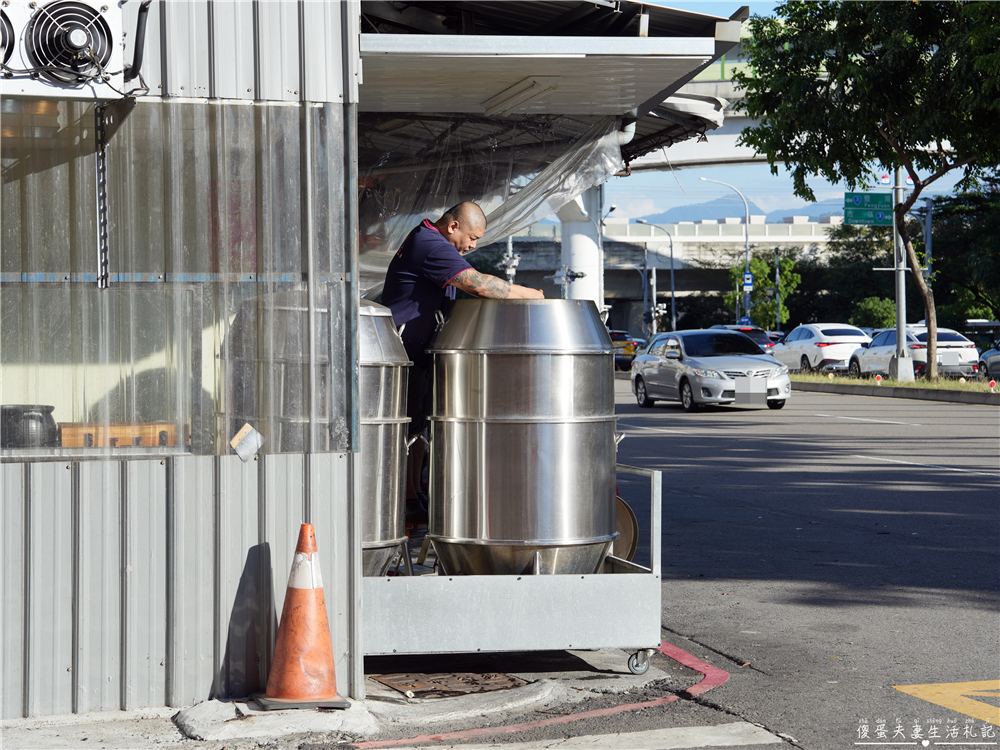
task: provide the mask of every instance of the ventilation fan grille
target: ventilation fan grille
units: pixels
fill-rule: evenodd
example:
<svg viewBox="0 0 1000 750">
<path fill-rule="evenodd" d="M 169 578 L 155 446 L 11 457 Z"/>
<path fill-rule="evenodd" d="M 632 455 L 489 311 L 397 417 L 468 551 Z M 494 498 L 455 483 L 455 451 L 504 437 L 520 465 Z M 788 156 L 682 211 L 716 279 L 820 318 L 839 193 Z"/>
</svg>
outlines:
<svg viewBox="0 0 1000 750">
<path fill-rule="evenodd" d="M 39 68 L 42 75 L 56 82 L 73 84 L 85 82 L 101 74 L 111 58 L 113 46 L 112 34 L 109 25 L 97 10 L 84 3 L 70 0 L 57 0 L 38 10 L 30 20 L 25 36 L 26 49 L 32 63 Z"/>
<path fill-rule="evenodd" d="M 5 12 L 0 9 L 0 63 L 6 64 L 11 56 L 15 45 L 15 38 L 12 26 Z"/>
</svg>

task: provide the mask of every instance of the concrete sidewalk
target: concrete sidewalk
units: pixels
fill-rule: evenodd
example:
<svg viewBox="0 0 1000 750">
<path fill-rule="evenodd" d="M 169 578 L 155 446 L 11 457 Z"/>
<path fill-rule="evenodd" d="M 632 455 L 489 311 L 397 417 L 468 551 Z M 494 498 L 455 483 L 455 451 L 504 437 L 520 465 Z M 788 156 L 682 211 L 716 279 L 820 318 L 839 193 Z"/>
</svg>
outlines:
<svg viewBox="0 0 1000 750">
<path fill-rule="evenodd" d="M 91 747 L 112 750 L 170 749 L 249 750 L 264 747 L 280 750 L 315 750 L 338 747 L 371 750 L 383 747 L 469 747 L 470 739 L 485 743 L 471 747 L 531 748 L 535 747 L 598 748 L 679 748 L 745 746 L 783 741 L 760 728 L 724 715 L 697 726 L 676 726 L 650 731 L 590 734 L 574 732 L 574 725 L 592 727 L 595 721 L 673 704 L 723 683 L 728 675 L 676 648 L 668 647 L 654 655 L 647 673 L 633 676 L 626 667 L 629 654 L 618 650 L 475 655 L 435 655 L 431 657 L 380 657 L 372 663 L 383 674 L 393 670 L 412 672 L 434 662 L 457 672 L 469 666 L 496 668 L 528 682 L 523 687 L 444 698 L 415 699 L 375 681 L 369 667 L 368 696 L 345 710 L 298 710 L 263 712 L 254 703 L 209 701 L 184 709 L 155 709 L 4 721 L 3 747 L 30 750 Z M 559 736 L 536 739 L 548 727 L 555 727 Z"/>
</svg>

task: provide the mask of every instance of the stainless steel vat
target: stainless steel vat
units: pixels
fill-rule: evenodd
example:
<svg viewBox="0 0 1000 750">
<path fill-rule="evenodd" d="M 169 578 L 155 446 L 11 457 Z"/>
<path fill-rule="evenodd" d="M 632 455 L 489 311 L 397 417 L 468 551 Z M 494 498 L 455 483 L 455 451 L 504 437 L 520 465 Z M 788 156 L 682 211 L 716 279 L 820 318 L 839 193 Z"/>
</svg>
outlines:
<svg viewBox="0 0 1000 750">
<path fill-rule="evenodd" d="M 597 573 L 616 535 L 614 372 L 614 348 L 593 302 L 582 300 L 459 300 L 431 349 L 434 359 L 434 392 L 431 425 L 429 535 L 446 574 Z"/>
<path fill-rule="evenodd" d="M 409 360 L 388 308 L 367 300 L 361 300 L 358 332 L 359 352 L 359 402 L 361 467 L 360 488 L 360 506 L 362 510 L 363 574 L 367 576 L 382 576 L 405 538 L 404 525 L 404 511 L 407 426 L 410 420 L 406 415 L 406 389 Z"/>
<path fill-rule="evenodd" d="M 309 364 L 309 312 L 306 289 L 279 292 L 244 300 L 231 326 L 228 343 L 231 373 L 231 407 L 233 421 L 237 428 L 247 421 L 266 437 L 269 452 L 304 452 L 309 450 L 309 384 L 311 368 Z M 333 423 L 329 417 L 331 380 L 329 346 L 322 343 L 329 340 L 330 320 L 328 306 L 321 304 L 315 307 L 318 345 L 315 356 L 316 395 L 318 423 L 316 451 L 336 450 L 344 443 L 347 425 Z"/>
</svg>

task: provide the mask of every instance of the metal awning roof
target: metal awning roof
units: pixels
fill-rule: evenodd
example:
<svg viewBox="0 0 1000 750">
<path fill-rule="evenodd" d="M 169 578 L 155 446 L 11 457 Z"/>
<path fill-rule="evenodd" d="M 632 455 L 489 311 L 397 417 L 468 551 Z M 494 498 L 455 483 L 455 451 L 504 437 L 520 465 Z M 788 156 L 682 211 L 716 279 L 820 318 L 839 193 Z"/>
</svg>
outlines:
<svg viewBox="0 0 1000 750">
<path fill-rule="evenodd" d="M 390 2 L 363 0 L 360 50 L 363 62 L 359 109 L 363 112 L 464 113 L 488 117 L 518 115 L 624 115 L 636 109 L 640 117 L 654 108 L 698 72 L 738 43 L 740 21 L 645 4 L 631 0 L 542 0 Z M 669 130 L 676 141 L 687 124 L 686 138 L 704 132 L 705 121 L 682 117 L 666 122 L 662 116 L 650 126 Z M 732 18 L 746 18 L 746 8 L 741 8 Z M 661 137 L 654 149 L 665 144 Z"/>
<path fill-rule="evenodd" d="M 489 109 L 499 107 L 504 114 L 571 114 L 622 115 L 660 93 L 666 86 L 701 68 L 715 56 L 715 39 L 710 37 L 668 38 L 519 37 L 467 37 L 411 35 L 362 35 L 361 46 L 364 79 L 359 91 L 361 111 L 492 114 Z"/>
</svg>

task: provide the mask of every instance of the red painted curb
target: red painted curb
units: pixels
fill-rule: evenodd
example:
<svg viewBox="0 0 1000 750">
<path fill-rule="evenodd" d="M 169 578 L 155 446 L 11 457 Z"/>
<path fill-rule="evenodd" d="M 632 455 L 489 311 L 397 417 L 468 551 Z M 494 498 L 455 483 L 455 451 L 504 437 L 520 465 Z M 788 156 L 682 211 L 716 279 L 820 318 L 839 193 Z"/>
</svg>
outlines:
<svg viewBox="0 0 1000 750">
<path fill-rule="evenodd" d="M 702 673 L 704 677 L 699 683 L 684 691 L 688 696 L 693 697 L 703 693 L 726 682 L 730 676 L 728 672 L 714 667 L 673 645 L 663 641 L 659 649 L 660 652 L 685 666 Z"/>
<path fill-rule="evenodd" d="M 359 750 L 397 746 L 423 742 L 464 739 L 519 732 L 535 728 L 568 723 L 584 719 L 610 715 L 622 712 L 657 706 L 678 700 L 678 696 L 672 695 L 645 702 L 624 705 L 518 724 L 498 727 L 489 727 L 431 735 L 425 735 L 395 740 L 362 742 L 352 745 Z"/>
<path fill-rule="evenodd" d="M 406 745 L 423 742 L 433 742 L 445 740 L 457 740 L 520 732 L 530 729 L 574 722 L 585 719 L 612 715 L 618 713 L 662 705 L 679 700 L 678 696 L 672 695 L 645 702 L 628 704 L 536 721 L 497 727 L 490 727 L 392 740 L 359 742 L 352 745 L 359 750 L 371 750 Z M 729 674 L 702 661 L 672 644 L 662 641 L 658 651 L 683 665 L 703 674 L 704 678 L 695 685 L 683 692 L 692 698 L 724 683 L 729 679 Z"/>
</svg>

